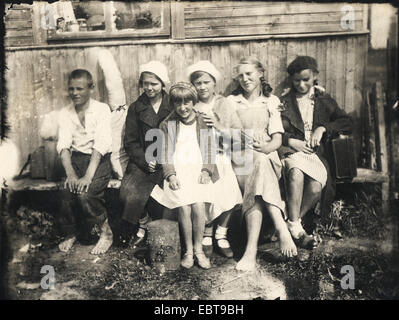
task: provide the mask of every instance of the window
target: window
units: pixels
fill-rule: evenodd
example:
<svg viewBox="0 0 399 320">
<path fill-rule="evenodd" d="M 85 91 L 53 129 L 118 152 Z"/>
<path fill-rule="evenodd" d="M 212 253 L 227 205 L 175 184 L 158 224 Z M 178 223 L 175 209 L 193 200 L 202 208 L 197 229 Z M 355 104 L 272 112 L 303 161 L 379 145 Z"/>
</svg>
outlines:
<svg viewBox="0 0 399 320">
<path fill-rule="evenodd" d="M 77 0 L 70 1 L 60 1 L 46 5 L 42 13 L 43 19 L 47 26 L 48 40 L 85 39 L 122 38 L 149 36 L 168 36 L 170 33 L 170 6 L 168 2 L 159 2 L 147 1 L 133 2 L 111 1 L 103 2 L 99 1 Z"/>
</svg>

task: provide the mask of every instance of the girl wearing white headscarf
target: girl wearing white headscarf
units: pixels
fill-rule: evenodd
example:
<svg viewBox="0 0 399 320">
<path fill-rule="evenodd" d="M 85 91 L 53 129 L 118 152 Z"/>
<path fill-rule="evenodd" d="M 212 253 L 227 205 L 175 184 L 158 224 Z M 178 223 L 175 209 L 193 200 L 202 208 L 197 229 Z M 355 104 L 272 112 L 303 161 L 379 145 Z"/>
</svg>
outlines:
<svg viewBox="0 0 399 320">
<path fill-rule="evenodd" d="M 208 222 L 204 232 L 203 245 L 204 251 L 209 255 L 212 251 L 213 246 L 212 244 L 213 224 L 217 222 L 217 227 L 215 233 L 216 244 L 219 252 L 226 257 L 232 257 L 233 255 L 227 236 L 228 226 L 231 214 L 236 206 L 242 203 L 242 195 L 234 172 L 232 168 L 231 160 L 222 144 L 219 142 L 216 157 L 216 163 L 218 170 L 220 179 L 214 184 L 215 202 L 207 208 Z M 214 134 L 216 139 L 221 138 L 220 133 L 217 128 L 219 127 L 218 117 L 225 117 L 224 111 L 226 99 L 222 96 L 215 93 L 217 81 L 220 79 L 220 73 L 210 61 L 200 61 L 190 66 L 187 71 L 190 81 L 195 87 L 198 93 L 198 102 L 195 106 L 196 111 L 202 113 L 206 119 L 209 119 L 209 125 L 214 127 Z"/>
<path fill-rule="evenodd" d="M 149 218 L 148 211 L 152 208 L 156 209 L 157 215 L 161 215 L 163 208 L 150 197 L 155 185 L 162 183 L 162 171 L 161 164 L 156 161 L 156 155 L 152 155 L 147 154 L 147 148 L 157 140 L 155 136 L 152 141 L 146 140 L 146 133 L 153 129 L 157 129 L 159 125 L 172 111 L 169 107 L 169 98 L 164 88 L 169 81 L 166 67 L 160 61 L 151 61 L 140 66 L 139 85 L 144 91 L 138 99 L 130 105 L 126 119 L 125 135 L 123 139 L 125 150 L 129 157 L 129 162 L 127 166 L 126 171 L 121 183 L 120 196 L 123 203 L 123 211 L 122 218 L 126 221 L 138 228 L 134 245 L 142 243 L 145 238 Z"/>
</svg>

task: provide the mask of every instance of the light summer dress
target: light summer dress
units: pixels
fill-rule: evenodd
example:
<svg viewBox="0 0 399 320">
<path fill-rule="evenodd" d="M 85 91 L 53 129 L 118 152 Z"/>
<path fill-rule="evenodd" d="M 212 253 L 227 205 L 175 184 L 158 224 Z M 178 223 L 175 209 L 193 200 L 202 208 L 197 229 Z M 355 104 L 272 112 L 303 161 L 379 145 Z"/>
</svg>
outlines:
<svg viewBox="0 0 399 320">
<path fill-rule="evenodd" d="M 249 149 L 232 151 L 233 168 L 237 176 L 244 193 L 242 211 L 244 214 L 255 205 L 255 197 L 260 196 L 264 202 L 276 206 L 284 213 L 285 205 L 280 195 L 279 179 L 281 178 L 282 164 L 276 151 L 266 154 Z M 227 98 L 232 112 L 232 117 L 230 117 L 231 125 L 237 128 L 237 123 L 240 123 L 240 129 L 246 129 L 247 135 L 255 137 L 258 141 L 271 141 L 271 134 L 284 132 L 279 109 L 280 100 L 275 96 L 266 97 L 262 95 L 251 103 L 241 94 L 236 96 L 231 95 Z"/>
<path fill-rule="evenodd" d="M 286 166 L 287 172 L 293 168 L 297 168 L 309 176 L 313 179 L 321 183 L 323 189 L 326 184 L 327 178 L 327 171 L 324 165 L 320 159 L 315 153 L 309 154 L 302 152 L 296 152 L 289 155 L 284 161 L 284 165 Z M 308 94 L 300 98 L 297 98 L 298 107 L 304 124 L 305 134 L 305 140 L 307 143 L 310 139 L 313 131 L 313 120 L 314 102 L 313 98 L 314 92 L 314 87 L 312 87 Z"/>
</svg>

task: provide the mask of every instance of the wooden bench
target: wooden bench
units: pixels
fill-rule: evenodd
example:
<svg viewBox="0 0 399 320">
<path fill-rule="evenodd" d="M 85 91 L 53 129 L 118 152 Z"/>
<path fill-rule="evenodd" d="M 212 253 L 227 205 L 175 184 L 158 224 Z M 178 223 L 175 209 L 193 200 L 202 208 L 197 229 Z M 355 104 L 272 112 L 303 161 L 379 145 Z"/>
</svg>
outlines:
<svg viewBox="0 0 399 320">
<path fill-rule="evenodd" d="M 8 190 L 17 191 L 53 191 L 60 190 L 62 187 L 61 182 L 55 182 L 49 181 L 42 179 L 36 179 L 24 178 L 19 180 L 13 180 L 7 187 Z M 386 173 L 378 172 L 374 170 L 363 168 L 357 168 L 357 176 L 350 181 L 337 181 L 337 183 L 386 183 L 389 181 L 389 177 Z M 107 188 L 112 189 L 119 189 L 122 181 L 115 179 L 111 179 L 108 184 Z"/>
<path fill-rule="evenodd" d="M 24 179 L 14 180 L 7 186 L 7 190 L 14 191 L 54 191 L 61 190 L 62 186 L 61 182 L 55 182 L 49 181 L 42 179 L 38 179 L 22 178 Z M 121 181 L 116 179 L 111 179 L 108 184 L 107 188 L 112 189 L 119 189 L 120 187 Z"/>
</svg>

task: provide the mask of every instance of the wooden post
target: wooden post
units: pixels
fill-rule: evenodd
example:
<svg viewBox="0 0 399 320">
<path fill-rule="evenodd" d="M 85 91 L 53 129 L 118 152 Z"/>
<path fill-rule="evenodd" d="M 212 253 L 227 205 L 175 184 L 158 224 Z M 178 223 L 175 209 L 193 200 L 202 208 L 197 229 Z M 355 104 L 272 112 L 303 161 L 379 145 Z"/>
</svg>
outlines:
<svg viewBox="0 0 399 320">
<path fill-rule="evenodd" d="M 47 42 L 47 30 L 43 29 L 41 25 L 42 13 L 42 9 L 47 4 L 44 2 L 38 1 L 34 1 L 32 7 L 32 25 L 34 41 L 35 45 L 45 45 Z"/>
<path fill-rule="evenodd" d="M 362 8 L 363 12 L 363 18 L 362 20 L 363 24 L 362 26 L 364 31 L 367 31 L 368 29 L 368 15 L 369 5 L 367 4 L 363 4 Z"/>
<path fill-rule="evenodd" d="M 377 81 L 373 86 L 372 90 L 374 99 L 373 104 L 375 117 L 376 131 L 377 167 L 378 170 L 384 173 L 388 173 L 388 160 L 389 158 L 387 145 L 386 132 L 385 111 L 384 107 L 386 102 L 382 85 L 380 81 Z M 389 208 L 389 181 L 382 183 L 382 205 L 383 213 L 387 215 Z"/>
<path fill-rule="evenodd" d="M 373 109 L 371 101 L 372 97 L 372 92 L 367 91 L 366 94 L 366 101 L 365 99 L 366 109 L 365 133 L 367 152 L 367 164 L 370 169 L 377 170 L 376 141 L 376 132 L 374 108 Z"/>
<path fill-rule="evenodd" d="M 171 24 L 172 30 L 172 38 L 175 39 L 185 39 L 184 18 L 184 4 L 176 1 L 172 1 L 171 4 L 171 16 L 172 26 Z"/>
<path fill-rule="evenodd" d="M 105 28 L 106 32 L 110 32 L 114 31 L 113 25 L 114 23 L 112 13 L 113 8 L 113 4 L 104 2 L 103 4 L 104 14 L 105 24 Z"/>
<path fill-rule="evenodd" d="M 161 219 L 150 222 L 148 225 L 148 236 L 147 240 L 149 249 L 149 257 L 152 265 L 157 270 L 162 273 L 169 270 L 176 270 L 180 268 L 180 261 L 181 255 L 180 242 L 179 227 L 178 222 L 164 219 Z"/>
<path fill-rule="evenodd" d="M 395 64 L 394 46 L 392 42 L 388 38 L 387 53 L 387 68 L 388 72 L 387 79 L 387 114 L 388 118 L 387 121 L 389 156 L 391 185 L 390 188 L 391 192 L 397 192 L 397 172 L 395 164 L 395 160 L 397 152 L 395 142 L 395 132 L 398 132 L 398 126 L 396 118 L 395 110 L 392 109 L 397 99 L 397 78 L 395 79 L 397 71 L 397 60 Z M 393 199 L 397 198 L 396 193 L 392 197 Z"/>
</svg>

